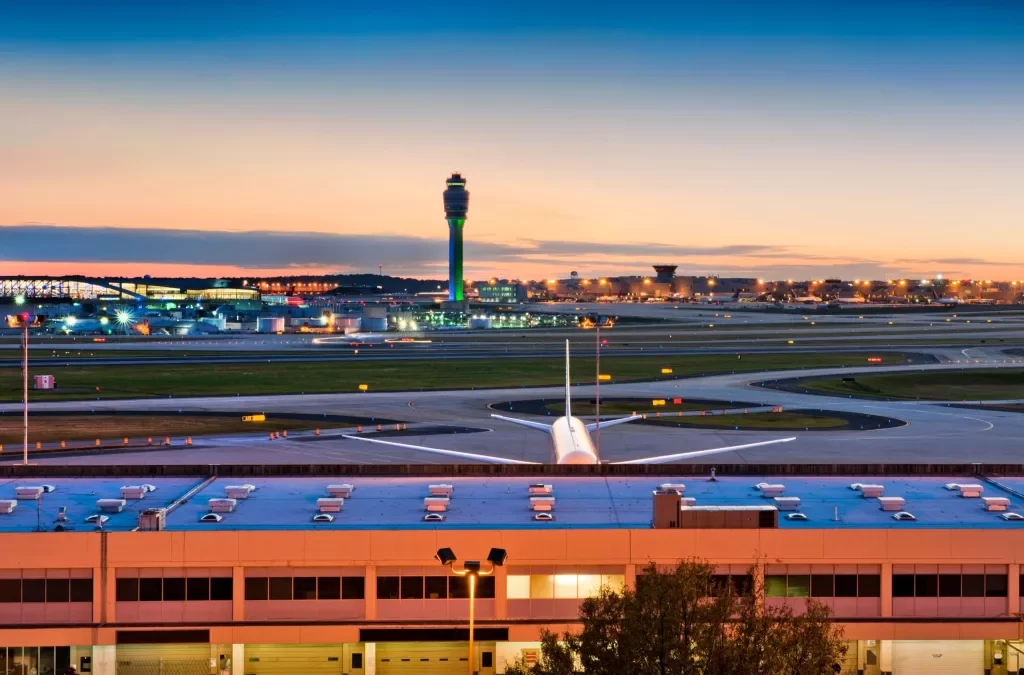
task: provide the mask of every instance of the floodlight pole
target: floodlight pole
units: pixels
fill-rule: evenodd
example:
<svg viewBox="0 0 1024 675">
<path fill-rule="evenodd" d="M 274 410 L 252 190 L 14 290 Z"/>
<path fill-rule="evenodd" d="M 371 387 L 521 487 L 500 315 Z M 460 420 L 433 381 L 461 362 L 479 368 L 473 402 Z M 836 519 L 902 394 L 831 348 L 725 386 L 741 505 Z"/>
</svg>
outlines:
<svg viewBox="0 0 1024 675">
<path fill-rule="evenodd" d="M 26 318 L 23 322 L 24 339 L 23 337 L 23 463 L 28 466 L 29 421 L 28 420 L 28 369 L 29 347 L 29 322 Z"/>
<path fill-rule="evenodd" d="M 596 326 L 596 372 L 595 425 L 595 448 L 598 452 L 598 457 L 600 457 L 600 382 L 600 350 L 601 346 L 600 333 L 600 318 Z"/>
<path fill-rule="evenodd" d="M 469 675 L 474 675 L 475 670 L 474 655 L 474 630 L 475 608 L 475 587 L 477 574 L 472 573 L 468 575 L 469 579 L 469 639 L 468 643 L 469 647 Z"/>
</svg>

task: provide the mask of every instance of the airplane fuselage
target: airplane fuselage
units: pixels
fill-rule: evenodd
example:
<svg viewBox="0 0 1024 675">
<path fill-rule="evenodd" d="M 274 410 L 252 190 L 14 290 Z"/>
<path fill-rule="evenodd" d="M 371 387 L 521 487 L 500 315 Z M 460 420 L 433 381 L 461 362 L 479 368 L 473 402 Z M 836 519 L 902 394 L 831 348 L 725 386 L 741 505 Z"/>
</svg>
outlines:
<svg viewBox="0 0 1024 675">
<path fill-rule="evenodd" d="M 552 461 L 556 464 L 595 464 L 599 463 L 597 451 L 583 422 L 576 417 L 562 417 L 555 420 L 550 429 L 552 441 L 553 455 Z"/>
</svg>

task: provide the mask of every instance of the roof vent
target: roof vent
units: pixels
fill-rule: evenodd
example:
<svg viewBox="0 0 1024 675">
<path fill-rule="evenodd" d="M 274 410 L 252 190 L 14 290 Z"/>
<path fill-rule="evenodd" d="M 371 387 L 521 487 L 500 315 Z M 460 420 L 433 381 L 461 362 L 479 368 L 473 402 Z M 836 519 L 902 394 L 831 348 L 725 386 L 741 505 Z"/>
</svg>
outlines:
<svg viewBox="0 0 1024 675">
<path fill-rule="evenodd" d="M 327 492 L 331 497 L 342 498 L 350 498 L 351 494 L 354 490 L 354 486 L 350 484 L 335 484 L 327 486 Z"/>
<path fill-rule="evenodd" d="M 1010 504 L 1010 499 L 1003 497 L 984 497 L 986 498 L 981 498 L 986 511 L 995 512 L 1005 512 L 1008 508 Z"/>
<path fill-rule="evenodd" d="M 854 484 L 858 486 L 856 489 L 861 493 L 862 497 L 867 498 L 877 498 L 883 496 L 885 486 L 876 484 Z"/>
<path fill-rule="evenodd" d="M 1017 521 L 1024 520 L 1024 516 L 1018 513 L 1014 512 L 1006 512 L 1000 514 L 1000 518 L 1004 520 L 1011 521 Z"/>
<path fill-rule="evenodd" d="M 200 517 L 200 522 L 209 522 L 220 523 L 224 517 L 219 514 L 210 512 L 205 514 Z"/>
<path fill-rule="evenodd" d="M 900 511 L 892 515 L 894 520 L 901 521 L 916 521 L 916 517 L 912 513 L 905 511 Z"/>
<path fill-rule="evenodd" d="M 96 523 L 101 525 L 109 520 L 109 516 L 98 514 L 94 514 L 85 518 L 85 522 L 90 523 Z"/>
<path fill-rule="evenodd" d="M 429 512 L 442 512 L 447 511 L 450 500 L 448 497 L 426 497 L 424 500 L 424 507 Z"/>
<path fill-rule="evenodd" d="M 790 521 L 807 521 L 808 519 L 807 515 L 803 513 L 797 512 L 792 513 L 788 513 L 785 518 Z"/>
<path fill-rule="evenodd" d="M 853 483 L 848 486 L 852 490 L 859 491 L 861 488 L 863 484 L 859 483 Z"/>
<path fill-rule="evenodd" d="M 878 497 L 878 502 L 880 503 L 882 511 L 902 511 L 905 503 L 905 499 L 901 497 Z"/>
<path fill-rule="evenodd" d="M 772 498 L 780 496 L 784 493 L 785 487 L 783 484 L 777 484 L 761 483 L 755 486 L 762 494 L 765 498 Z"/>
<path fill-rule="evenodd" d="M 534 497 L 530 497 L 531 510 L 536 511 L 551 511 L 555 503 L 555 498 L 550 496 L 538 496 Z"/>
<path fill-rule="evenodd" d="M 237 505 L 237 501 L 232 498 L 215 498 L 208 500 L 208 506 L 211 512 L 218 513 L 228 513 L 233 512 Z"/>
<path fill-rule="evenodd" d="M 317 506 L 320 513 L 336 513 L 341 511 L 345 500 L 342 498 L 326 497 L 328 498 L 317 498 Z"/>
<path fill-rule="evenodd" d="M 428 494 L 433 497 L 442 497 L 451 498 L 454 490 L 453 486 L 449 484 L 437 484 L 428 486 Z"/>
<path fill-rule="evenodd" d="M 552 513 L 548 512 L 542 512 L 534 514 L 533 518 L 536 521 L 552 521 L 556 518 Z"/>
<path fill-rule="evenodd" d="M 67 511 L 67 506 L 62 506 L 58 508 L 56 520 L 58 522 L 68 522 Z"/>
<path fill-rule="evenodd" d="M 329 513 L 317 513 L 312 518 L 313 522 L 333 522 L 334 516 Z"/>
<path fill-rule="evenodd" d="M 120 491 L 121 497 L 126 500 L 138 500 L 143 499 L 145 495 L 148 491 L 142 486 L 121 486 Z"/>
<path fill-rule="evenodd" d="M 99 499 L 97 502 L 97 506 L 102 512 L 111 513 L 120 513 L 123 509 L 126 503 L 125 499 Z"/>
<path fill-rule="evenodd" d="M 19 486 L 15 488 L 15 495 L 18 500 L 38 500 L 45 491 L 42 486 Z"/>
<path fill-rule="evenodd" d="M 166 509 L 160 508 L 151 508 L 143 510 L 139 515 L 138 522 L 138 529 L 141 531 L 161 531 L 165 529 L 166 521 Z"/>
<path fill-rule="evenodd" d="M 681 495 L 685 493 L 685 484 L 678 483 L 667 483 L 659 485 L 659 490 L 663 492 L 670 492 L 672 491 L 677 492 Z"/>
<path fill-rule="evenodd" d="M 546 484 L 531 484 L 528 488 L 529 494 L 532 496 L 542 496 L 551 495 L 553 490 L 553 486 Z"/>
<path fill-rule="evenodd" d="M 800 497 L 776 497 L 772 500 L 779 511 L 795 511 L 799 510 L 800 502 Z"/>
<path fill-rule="evenodd" d="M 144 484 L 140 486 L 147 492 L 153 492 L 157 490 L 156 486 L 152 484 Z"/>
<path fill-rule="evenodd" d="M 8 514 L 12 513 L 18 504 L 18 500 L 0 500 L 0 514 Z"/>
<path fill-rule="evenodd" d="M 690 497 L 680 497 L 680 503 L 681 507 L 692 507 L 696 505 L 696 498 Z"/>
<path fill-rule="evenodd" d="M 225 486 L 224 490 L 227 498 L 234 500 L 243 500 L 247 498 L 251 492 L 256 489 L 254 485 L 248 484 L 241 485 L 235 485 Z"/>
<path fill-rule="evenodd" d="M 445 520 L 445 516 L 440 513 L 427 513 L 422 519 L 426 522 L 442 522 Z"/>
<path fill-rule="evenodd" d="M 980 498 L 984 490 L 983 485 L 973 484 L 959 485 L 960 498 Z"/>
<path fill-rule="evenodd" d="M 944 485 L 944 489 L 951 491 L 955 491 L 959 490 L 960 486 L 958 483 L 948 483 Z"/>
<path fill-rule="evenodd" d="M 44 493 L 50 493 L 55 491 L 56 487 L 53 485 L 48 484 L 44 484 L 39 487 L 42 487 Z"/>
</svg>

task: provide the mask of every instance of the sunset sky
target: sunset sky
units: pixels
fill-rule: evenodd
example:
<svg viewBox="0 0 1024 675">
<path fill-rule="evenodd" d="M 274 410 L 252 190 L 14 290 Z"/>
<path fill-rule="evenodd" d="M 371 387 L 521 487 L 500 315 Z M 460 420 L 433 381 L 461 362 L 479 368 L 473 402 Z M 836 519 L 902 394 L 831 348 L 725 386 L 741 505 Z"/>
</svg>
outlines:
<svg viewBox="0 0 1024 675">
<path fill-rule="evenodd" d="M 680 272 L 775 278 L 945 276 L 1024 279 L 1024 3 L 1017 1 L 862 0 L 855 2 L 768 1 L 657 2 L 344 2 L 0 2 L 0 268 L 3 274 L 242 275 L 270 272 L 372 272 L 440 278 L 446 276 L 446 229 L 441 201 L 445 178 L 454 170 L 467 175 L 471 201 L 466 230 L 466 273 L 474 278 L 648 273 L 652 262 L 678 263 Z"/>
</svg>

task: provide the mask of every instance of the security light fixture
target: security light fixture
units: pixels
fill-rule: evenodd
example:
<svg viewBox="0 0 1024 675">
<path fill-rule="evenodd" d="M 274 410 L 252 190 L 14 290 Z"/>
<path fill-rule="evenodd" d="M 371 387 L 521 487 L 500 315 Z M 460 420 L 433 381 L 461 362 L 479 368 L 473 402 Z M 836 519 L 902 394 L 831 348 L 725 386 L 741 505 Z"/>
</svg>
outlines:
<svg viewBox="0 0 1024 675">
<path fill-rule="evenodd" d="M 505 561 L 507 558 L 507 553 L 505 549 L 497 548 L 491 548 L 487 558 L 487 560 L 496 566 L 503 566 Z"/>
<path fill-rule="evenodd" d="M 435 558 L 443 565 L 450 567 L 457 559 L 451 548 L 440 548 L 435 555 Z"/>
</svg>

